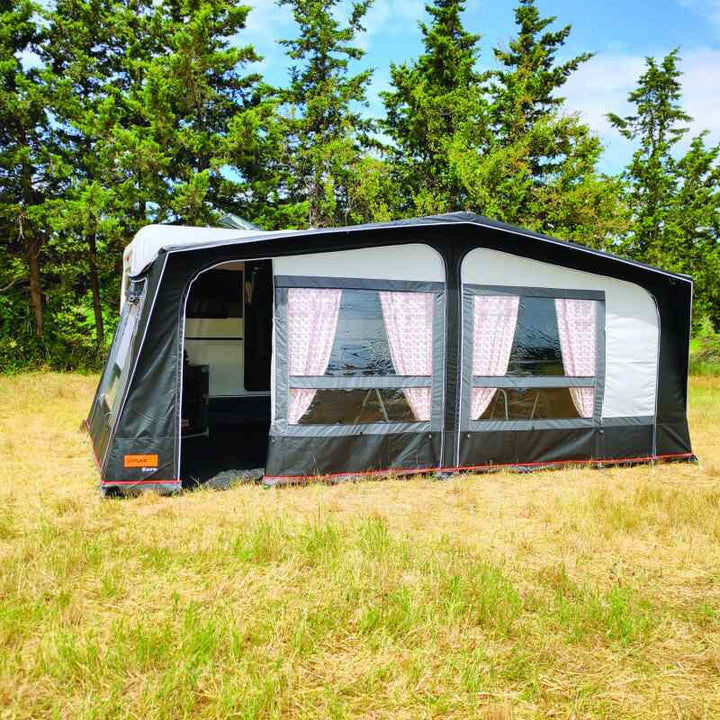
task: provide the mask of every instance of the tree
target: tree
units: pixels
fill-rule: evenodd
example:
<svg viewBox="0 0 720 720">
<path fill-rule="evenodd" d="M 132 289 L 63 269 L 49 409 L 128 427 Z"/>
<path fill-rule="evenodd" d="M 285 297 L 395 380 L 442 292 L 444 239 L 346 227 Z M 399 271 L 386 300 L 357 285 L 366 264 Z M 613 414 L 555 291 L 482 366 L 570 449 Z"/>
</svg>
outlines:
<svg viewBox="0 0 720 720">
<path fill-rule="evenodd" d="M 623 174 L 628 186 L 628 201 L 632 214 L 631 226 L 624 238 L 624 251 L 631 257 L 681 272 L 695 274 L 696 320 L 709 316 L 720 328 L 720 191 L 719 146 L 706 148 L 704 132 L 692 139 L 688 150 L 678 158 L 681 142 L 689 130 L 687 123 L 693 119 L 683 110 L 678 51 L 674 50 L 659 62 L 652 58 L 646 58 L 646 70 L 639 79 L 637 87 L 629 95 L 629 100 L 635 107 L 635 114 L 624 117 L 609 113 L 608 118 L 624 137 L 639 145 Z"/>
<path fill-rule="evenodd" d="M 97 352 L 101 353 L 105 348 L 106 332 L 101 291 L 103 274 L 119 269 L 117 259 L 121 252 L 123 222 L 115 220 L 129 210 L 117 202 L 119 196 L 115 192 L 121 181 L 117 168 L 115 128 L 127 118 L 127 98 L 122 88 L 127 86 L 127 57 L 132 54 L 132 46 L 127 49 L 119 39 L 127 37 L 126 27 L 129 22 L 139 38 L 138 24 L 147 19 L 149 5 L 143 2 L 111 3 L 106 0 L 57 0 L 53 9 L 45 13 L 47 21 L 46 39 L 39 49 L 48 85 L 47 99 L 52 111 L 63 163 L 56 168 L 56 173 L 65 184 L 63 195 L 53 203 L 48 222 L 54 233 L 52 245 L 58 258 L 52 267 L 66 285 L 66 292 L 74 292 L 82 298 L 89 284 Z"/>
<path fill-rule="evenodd" d="M 629 94 L 628 100 L 636 106 L 636 114 L 623 118 L 611 113 L 607 117 L 626 139 L 640 144 L 624 174 L 630 185 L 630 201 L 633 213 L 632 230 L 625 250 L 633 257 L 642 258 L 648 262 L 659 262 L 662 251 L 662 232 L 678 188 L 676 163 L 671 153 L 689 129 L 684 125 L 692 119 L 680 105 L 681 94 L 680 71 L 678 67 L 678 53 L 676 49 L 664 58 L 659 65 L 654 58 L 646 58 L 647 69 L 639 79 L 637 88 Z"/>
<path fill-rule="evenodd" d="M 105 334 L 102 287 L 116 288 L 112 277 L 120 274 L 122 245 L 145 223 L 178 219 L 189 224 L 210 224 L 218 209 L 236 210 L 234 193 L 243 181 L 229 166 L 256 136 L 235 132 L 245 112 L 263 100 L 257 73 L 243 74 L 243 66 L 259 59 L 252 47 L 236 47 L 229 42 L 243 29 L 249 8 L 222 1 L 171 0 L 155 3 L 145 0 L 59 0 L 48 16 L 47 40 L 40 51 L 47 67 L 52 70 L 51 102 L 65 161 L 67 187 L 51 218 L 56 237 L 53 244 L 60 256 L 76 259 L 70 266 L 57 263 L 67 281 L 75 270 L 75 291 L 82 295 L 88 278 L 98 349 L 105 349 Z"/>
<path fill-rule="evenodd" d="M 695 283 L 694 294 L 694 315 L 696 327 L 705 318 L 709 319 L 716 331 L 720 330 L 720 144 L 707 148 L 705 142 L 706 133 L 704 132 L 692 139 L 689 150 L 678 161 L 676 170 L 680 186 L 670 219 L 668 237 L 672 254 L 667 259 L 669 269 L 692 275 Z"/>
<path fill-rule="evenodd" d="M 303 214 L 311 227 L 322 227 L 346 221 L 351 173 L 361 160 L 364 150 L 371 145 L 367 135 L 373 124 L 362 117 L 359 108 L 366 103 L 366 90 L 373 71 L 366 70 L 353 75 L 349 73 L 350 62 L 360 60 L 365 52 L 352 43 L 363 30 L 362 21 L 373 0 L 359 0 L 351 4 L 347 22 L 343 24 L 335 16 L 340 0 L 279 0 L 279 5 L 291 8 L 299 32 L 297 38 L 280 41 L 295 64 L 291 70 L 290 84 L 278 93 L 286 109 L 282 122 L 287 144 L 282 181 L 286 188 L 288 202 L 297 209 L 297 216 Z"/>
<path fill-rule="evenodd" d="M 402 213 L 446 211 L 465 207 L 466 192 L 450 160 L 449 149 L 458 132 L 463 132 L 479 152 L 486 142 L 486 104 L 484 84 L 488 75 L 477 73 L 475 66 L 478 57 L 480 36 L 464 30 L 461 17 L 466 0 L 437 0 L 434 4 L 425 6 L 431 18 L 431 24 L 420 23 L 425 52 L 412 64 L 391 65 L 391 82 L 394 89 L 382 94 L 387 114 L 383 126 L 392 143 L 387 153 L 392 163 L 397 182 L 408 189 Z"/>
<path fill-rule="evenodd" d="M 495 72 L 492 89 L 493 101 L 491 112 L 495 135 L 502 146 L 506 147 L 518 142 L 538 123 L 544 120 L 551 120 L 562 106 L 564 99 L 557 94 L 571 74 L 592 57 L 592 53 L 584 53 L 562 63 L 557 63 L 557 54 L 564 46 L 571 31 L 571 26 L 567 25 L 556 31 L 547 30 L 555 21 L 557 17 L 542 18 L 533 0 L 520 0 L 514 12 L 517 34 L 506 49 L 494 48 L 494 55 L 504 69 Z M 548 168 L 542 165 L 540 156 L 534 156 L 532 169 L 535 175 L 541 175 Z"/>
<path fill-rule="evenodd" d="M 45 329 L 44 304 L 41 270 L 41 254 L 47 242 L 48 232 L 45 222 L 46 201 L 52 193 L 52 182 L 48 172 L 55 159 L 50 119 L 46 111 L 46 87 L 39 68 L 25 66 L 23 59 L 36 50 L 43 38 L 43 32 L 37 22 L 38 7 L 28 0 L 3 0 L 0 4 L 0 229 L 7 242 L 6 249 L 13 258 L 23 257 L 24 270 L 19 263 L 10 262 L 11 276 L 4 275 L 1 284 L 7 289 L 19 282 L 27 281 L 35 334 L 42 338 Z"/>
<path fill-rule="evenodd" d="M 541 18 L 533 0 L 520 0 L 515 12 L 517 34 L 506 49 L 495 49 L 495 55 L 503 68 L 493 73 L 494 82 L 490 86 L 489 130 L 484 134 L 489 140 L 485 147 L 478 145 L 477 138 L 462 131 L 455 135 L 449 151 L 452 166 L 466 191 L 468 207 L 501 220 L 599 247 L 611 246 L 614 236 L 625 226 L 618 182 L 598 174 L 597 165 L 603 149 L 600 141 L 578 117 L 562 113 L 564 99 L 558 94 L 568 78 L 591 55 L 583 54 L 562 63 L 556 59 L 570 32 L 570 25 L 553 32 L 547 29 L 556 18 Z"/>
<path fill-rule="evenodd" d="M 168 209 L 172 216 L 190 224 L 205 224 L 212 220 L 216 209 L 235 211 L 234 197 L 244 178 L 230 171 L 230 166 L 249 146 L 257 148 L 259 128 L 239 120 L 247 112 L 254 113 L 253 120 L 264 117 L 256 111 L 266 100 L 267 92 L 257 72 L 245 72 L 245 67 L 262 59 L 251 45 L 239 46 L 235 40 L 244 27 L 250 8 L 227 0 L 165 0 L 157 7 L 157 52 L 148 67 L 146 84 L 142 89 L 143 109 L 153 137 L 165 151 L 167 162 Z M 249 135 L 238 132 L 241 128 L 253 130 Z"/>
</svg>

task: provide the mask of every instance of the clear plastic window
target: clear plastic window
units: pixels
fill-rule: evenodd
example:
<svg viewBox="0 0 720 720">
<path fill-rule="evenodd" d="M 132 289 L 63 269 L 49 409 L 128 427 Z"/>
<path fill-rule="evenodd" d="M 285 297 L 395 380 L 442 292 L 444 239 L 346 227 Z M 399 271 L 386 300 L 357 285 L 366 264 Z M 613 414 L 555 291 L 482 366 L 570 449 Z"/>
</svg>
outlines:
<svg viewBox="0 0 720 720">
<path fill-rule="evenodd" d="M 212 319 L 243 318 L 243 272 L 236 270 L 213 269 L 200 274 L 191 285 L 187 306 L 186 317 L 193 319 Z"/>
<path fill-rule="evenodd" d="M 130 296 L 124 304 L 119 325 L 111 349 L 102 385 L 101 398 L 108 412 L 115 413 L 120 396 L 129 376 L 131 353 L 134 339 L 136 335 L 144 299 L 145 282 L 133 283 Z"/>
<path fill-rule="evenodd" d="M 520 297 L 517 321 L 506 375 L 513 376 L 565 376 L 563 364 L 554 299 L 545 297 Z"/>
<path fill-rule="evenodd" d="M 375 376 L 392 376 L 397 374 L 394 368 L 390 352 L 379 293 L 375 291 L 359 290 L 343 290 L 338 316 L 337 327 L 328 365 L 324 375 L 340 377 Z"/>
<path fill-rule="evenodd" d="M 371 422 L 398 422 L 429 421 L 432 413 L 433 334 L 436 295 L 432 293 L 332 288 L 290 288 L 287 292 L 289 377 L 288 424 L 361 424 Z M 337 378 L 337 389 L 310 382 L 298 384 L 296 378 Z M 372 390 L 358 388 L 355 378 L 371 378 L 378 380 Z M 382 387 L 384 377 L 393 378 L 393 389 Z M 401 377 L 414 378 L 411 382 L 396 382 Z"/>
<path fill-rule="evenodd" d="M 534 420 L 539 419 L 592 418 L 594 411 L 594 385 L 597 369 L 599 302 L 591 299 L 527 295 L 477 293 L 472 296 L 473 317 L 472 352 L 472 375 L 483 382 L 473 381 L 470 420 Z M 498 377 L 525 378 L 518 383 L 495 384 Z"/>
<path fill-rule="evenodd" d="M 330 425 L 334 424 L 347 425 L 396 422 L 414 422 L 416 418 L 402 390 L 390 389 L 323 389 L 316 392 L 308 410 L 299 420 L 299 424 L 308 425 Z"/>
<path fill-rule="evenodd" d="M 587 401 L 591 408 L 594 400 L 594 388 L 525 388 L 521 389 L 503 388 L 481 388 L 487 394 L 492 396 L 479 420 L 529 420 L 552 419 L 569 419 L 581 417 L 579 410 L 582 406 L 582 402 Z M 578 395 L 578 405 L 572 394 Z"/>
</svg>

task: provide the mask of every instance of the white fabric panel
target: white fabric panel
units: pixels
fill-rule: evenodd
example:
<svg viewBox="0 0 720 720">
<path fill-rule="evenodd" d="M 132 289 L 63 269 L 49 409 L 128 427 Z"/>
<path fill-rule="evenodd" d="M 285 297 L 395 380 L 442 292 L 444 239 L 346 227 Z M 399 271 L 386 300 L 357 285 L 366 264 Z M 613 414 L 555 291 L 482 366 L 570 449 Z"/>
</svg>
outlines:
<svg viewBox="0 0 720 720">
<path fill-rule="evenodd" d="M 468 284 L 495 285 L 568 289 L 601 290 L 606 293 L 606 375 L 602 417 L 643 416 L 655 416 L 655 410 L 659 337 L 658 316 L 653 297 L 646 291 L 637 285 L 606 276 L 596 275 L 493 250 L 479 248 L 470 252 L 465 258 L 462 269 L 462 281 Z"/>
<path fill-rule="evenodd" d="M 244 345 L 242 340 L 196 340 L 186 339 L 185 346 L 190 363 L 198 365 L 207 365 L 209 369 L 209 393 L 211 397 L 235 396 L 246 394 L 244 388 Z"/>
<path fill-rule="evenodd" d="M 420 244 L 403 245 L 274 258 L 274 275 L 287 276 L 304 276 L 335 277 L 436 282 L 444 282 L 444 268 L 441 256 L 429 246 Z"/>
</svg>

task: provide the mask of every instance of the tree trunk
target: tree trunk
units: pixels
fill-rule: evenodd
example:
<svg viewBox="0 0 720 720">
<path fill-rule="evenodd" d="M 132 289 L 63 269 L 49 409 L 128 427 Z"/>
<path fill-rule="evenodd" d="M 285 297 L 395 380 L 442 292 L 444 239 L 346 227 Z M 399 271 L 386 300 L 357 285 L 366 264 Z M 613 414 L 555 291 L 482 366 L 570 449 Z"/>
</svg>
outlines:
<svg viewBox="0 0 720 720">
<path fill-rule="evenodd" d="M 324 205 L 325 195 L 321 173 L 316 169 L 313 173 L 313 177 L 308 194 L 308 217 L 310 228 L 321 228 L 331 224 L 325 216 L 323 205 Z"/>
<path fill-rule="evenodd" d="M 101 304 L 97 258 L 97 250 L 96 233 L 94 232 L 88 235 L 90 280 L 96 331 L 96 340 L 98 349 L 104 348 L 104 329 Z"/>
<path fill-rule="evenodd" d="M 23 195 L 22 202 L 24 209 L 19 218 L 19 237 L 24 240 L 29 277 L 30 302 L 34 317 L 36 335 L 42 339 L 44 332 L 44 314 L 41 282 L 40 259 L 40 253 L 45 237 L 30 222 L 27 234 L 24 225 L 25 218 L 24 213 L 30 205 L 39 205 L 42 199 L 39 193 L 32 183 L 35 174 L 34 167 L 28 163 L 24 163 L 22 170 L 22 181 Z M 25 134 L 21 133 L 21 141 L 27 146 Z"/>
<path fill-rule="evenodd" d="M 29 273 L 30 301 L 34 316 L 36 336 L 42 337 L 44 332 L 44 317 L 42 295 L 39 255 L 42 244 L 42 240 L 33 233 L 26 237 L 26 256 Z"/>
</svg>

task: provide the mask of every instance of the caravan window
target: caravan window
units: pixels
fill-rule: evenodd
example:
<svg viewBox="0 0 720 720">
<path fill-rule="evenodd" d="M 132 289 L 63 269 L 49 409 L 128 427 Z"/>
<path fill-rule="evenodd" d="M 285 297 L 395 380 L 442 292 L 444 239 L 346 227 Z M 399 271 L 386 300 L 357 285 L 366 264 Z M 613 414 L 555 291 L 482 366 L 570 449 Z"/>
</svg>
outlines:
<svg viewBox="0 0 720 720">
<path fill-rule="evenodd" d="M 465 303 L 472 321 L 466 341 L 471 377 L 470 422 L 493 420 L 520 420 L 524 421 L 590 419 L 596 415 L 596 390 L 602 357 L 602 318 L 604 311 L 602 293 L 582 292 L 577 293 L 537 289 L 498 289 L 468 286 Z"/>
<path fill-rule="evenodd" d="M 554 299 L 545 297 L 528 297 L 520 296 L 516 326 L 506 375 L 523 376 L 529 375 L 540 376 L 565 376 L 557 322 L 557 316 Z"/>
<path fill-rule="evenodd" d="M 100 394 L 107 412 L 113 414 L 117 412 L 117 404 L 121 393 L 125 386 L 129 372 L 131 349 L 137 330 L 144 300 L 145 288 L 145 280 L 131 281 L 128 293 L 128 298 L 123 307 L 119 324 L 114 337 L 104 375 L 101 382 Z"/>
<path fill-rule="evenodd" d="M 284 412 L 288 425 L 354 425 L 400 423 L 430 423 L 433 413 L 433 396 L 434 378 L 442 369 L 442 359 L 436 357 L 435 343 L 438 325 L 442 322 L 442 308 L 439 291 L 415 291 L 409 283 L 394 281 L 385 289 L 370 287 L 290 287 L 277 289 L 281 296 L 278 306 L 286 309 L 287 339 L 287 371 L 287 406 Z"/>
<path fill-rule="evenodd" d="M 193 319 L 210 319 L 243 318 L 243 271 L 214 269 L 204 272 L 198 276 L 192 284 L 188 300 L 186 317 Z"/>
<path fill-rule="evenodd" d="M 523 420 L 568 419 L 581 417 L 579 408 L 573 400 L 572 391 L 578 392 L 585 389 L 571 389 L 559 387 L 549 388 L 526 387 L 522 388 L 491 388 L 474 388 L 473 404 L 480 404 L 481 413 L 477 420 Z M 594 396 L 594 389 L 588 388 L 588 397 L 587 412 L 591 415 Z"/>
</svg>

